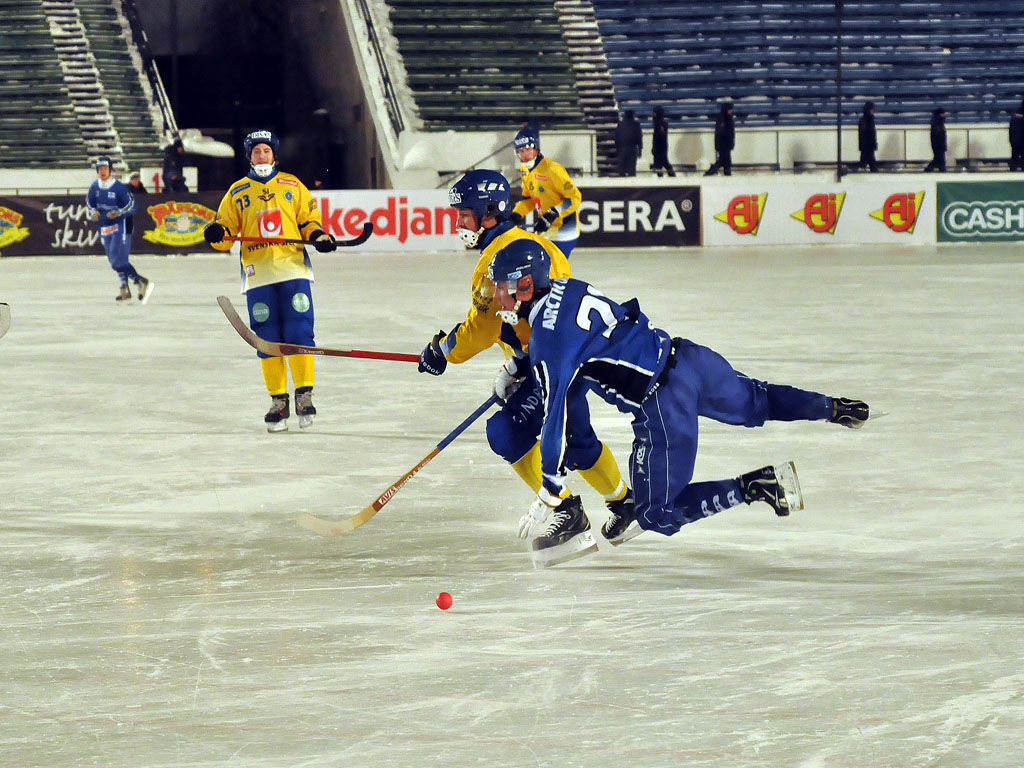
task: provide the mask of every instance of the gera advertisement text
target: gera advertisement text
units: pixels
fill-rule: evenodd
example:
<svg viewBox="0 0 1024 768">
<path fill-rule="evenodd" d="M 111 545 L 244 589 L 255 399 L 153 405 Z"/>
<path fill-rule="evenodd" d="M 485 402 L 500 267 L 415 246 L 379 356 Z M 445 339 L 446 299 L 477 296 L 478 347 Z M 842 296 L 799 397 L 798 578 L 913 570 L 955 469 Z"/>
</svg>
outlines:
<svg viewBox="0 0 1024 768">
<path fill-rule="evenodd" d="M 700 214 L 700 188 L 696 186 L 639 188 L 619 187 L 582 187 L 583 201 L 579 207 L 580 246 L 597 247 L 634 247 L 701 245 Z"/>
<path fill-rule="evenodd" d="M 993 181 L 989 182 L 941 182 L 937 184 L 938 208 L 937 237 L 940 242 L 965 242 L 1024 241 L 1024 182 Z"/>
</svg>

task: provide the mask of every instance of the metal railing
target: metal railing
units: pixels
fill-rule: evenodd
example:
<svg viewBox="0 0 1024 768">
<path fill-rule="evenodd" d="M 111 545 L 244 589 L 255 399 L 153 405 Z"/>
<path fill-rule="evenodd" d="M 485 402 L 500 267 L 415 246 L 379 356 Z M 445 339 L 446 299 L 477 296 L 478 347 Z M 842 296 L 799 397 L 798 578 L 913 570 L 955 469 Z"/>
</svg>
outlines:
<svg viewBox="0 0 1024 768">
<path fill-rule="evenodd" d="M 172 105 L 165 89 L 149 45 L 148 39 L 138 15 L 135 0 L 120 0 L 123 13 L 130 26 L 134 42 L 142 59 L 143 67 L 153 93 L 156 104 L 161 114 L 164 125 L 165 138 L 179 138 L 179 132 Z"/>
<path fill-rule="evenodd" d="M 391 124 L 396 136 L 400 134 L 405 127 L 395 90 L 369 8 L 365 0 L 356 0 L 356 4 L 366 26 L 369 39 L 381 78 L 384 90 L 385 104 Z"/>
</svg>

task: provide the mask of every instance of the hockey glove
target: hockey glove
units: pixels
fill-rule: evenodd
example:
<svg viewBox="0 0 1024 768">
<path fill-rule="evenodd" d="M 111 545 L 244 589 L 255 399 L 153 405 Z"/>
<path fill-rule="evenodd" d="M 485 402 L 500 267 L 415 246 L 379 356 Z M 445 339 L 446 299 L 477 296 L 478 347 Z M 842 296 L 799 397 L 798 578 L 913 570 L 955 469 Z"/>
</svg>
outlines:
<svg viewBox="0 0 1024 768">
<path fill-rule="evenodd" d="M 525 223 L 525 219 L 520 213 L 513 212 L 510 216 L 510 220 L 514 226 L 522 227 Z"/>
<path fill-rule="evenodd" d="M 525 539 L 530 538 L 535 527 L 543 523 L 547 518 L 558 506 L 561 502 L 560 498 L 553 495 L 542 486 L 528 511 L 523 514 L 519 522 L 518 537 Z"/>
<path fill-rule="evenodd" d="M 558 218 L 560 214 L 558 210 L 554 208 L 551 208 L 541 216 L 537 220 L 534 225 L 534 233 L 542 233 L 548 230 Z"/>
<path fill-rule="evenodd" d="M 214 222 L 207 225 L 204 229 L 204 235 L 205 241 L 209 244 L 219 243 L 223 241 L 226 231 L 222 225 L 216 222 Z"/>
<path fill-rule="evenodd" d="M 528 368 L 528 358 L 513 357 L 506 360 L 498 372 L 494 381 L 494 393 L 503 401 L 507 401 L 520 387 L 526 377 L 526 373 L 524 369 Z"/>
<path fill-rule="evenodd" d="M 106 215 L 108 219 L 115 219 L 120 216 L 120 212 L 117 210 L 110 210 Z"/>
<path fill-rule="evenodd" d="M 309 241 L 315 248 L 318 252 L 325 253 L 334 251 L 336 248 L 335 238 L 331 235 L 325 233 L 320 229 L 314 231 L 310 234 Z"/>
<path fill-rule="evenodd" d="M 97 221 L 100 219 L 100 215 L 99 211 L 95 210 L 89 215 L 89 219 L 93 221 Z"/>
<path fill-rule="evenodd" d="M 420 355 L 418 367 L 419 372 L 426 372 L 436 376 L 442 375 L 445 370 L 447 365 L 447 361 L 443 352 L 440 347 L 440 339 L 446 335 L 443 330 L 434 335 L 431 341 L 423 350 Z"/>
</svg>

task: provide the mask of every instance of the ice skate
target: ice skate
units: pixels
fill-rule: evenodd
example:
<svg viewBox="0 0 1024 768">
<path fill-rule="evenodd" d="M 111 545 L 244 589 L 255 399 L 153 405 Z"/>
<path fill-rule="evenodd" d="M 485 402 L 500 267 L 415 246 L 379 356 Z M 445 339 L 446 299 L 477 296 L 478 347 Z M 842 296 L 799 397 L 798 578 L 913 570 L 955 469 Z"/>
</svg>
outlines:
<svg viewBox="0 0 1024 768">
<path fill-rule="evenodd" d="M 132 299 L 132 295 L 128 285 L 124 284 L 120 286 L 119 294 L 114 300 L 120 303 L 130 303 Z"/>
<path fill-rule="evenodd" d="M 763 467 L 757 470 L 741 475 L 739 479 L 744 495 L 744 501 L 749 504 L 758 501 L 763 501 L 772 506 L 777 516 L 788 516 L 791 510 L 803 510 L 803 502 L 799 482 L 793 462 L 787 462 L 780 465 Z"/>
<path fill-rule="evenodd" d="M 140 275 L 135 284 L 137 291 L 137 295 L 142 304 L 146 304 L 154 288 L 154 283 L 146 278 Z"/>
<path fill-rule="evenodd" d="M 531 543 L 533 561 L 535 568 L 547 567 L 581 557 L 597 550 L 589 521 L 582 508 L 580 497 L 570 496 L 562 501 L 556 509 L 552 512 L 544 529 Z"/>
<path fill-rule="evenodd" d="M 829 422 L 840 424 L 849 428 L 858 429 L 870 418 L 869 406 L 864 401 L 841 397 L 831 399 L 831 414 L 829 418 Z"/>
<path fill-rule="evenodd" d="M 614 546 L 618 546 L 643 533 L 644 529 L 640 527 L 636 520 L 633 491 L 629 488 L 625 497 L 619 501 L 606 502 L 610 513 L 608 520 L 604 523 L 601 529 L 602 536 Z"/>
<path fill-rule="evenodd" d="M 317 412 L 312 403 L 312 387 L 300 387 L 295 390 L 295 397 L 296 413 L 299 418 L 299 426 L 301 430 L 312 425 L 315 416 Z"/>
<path fill-rule="evenodd" d="M 267 426 L 267 432 L 276 432 L 287 431 L 288 427 L 287 420 L 290 415 L 290 401 L 289 396 L 286 392 L 285 394 L 272 396 L 272 404 L 264 419 Z"/>
</svg>

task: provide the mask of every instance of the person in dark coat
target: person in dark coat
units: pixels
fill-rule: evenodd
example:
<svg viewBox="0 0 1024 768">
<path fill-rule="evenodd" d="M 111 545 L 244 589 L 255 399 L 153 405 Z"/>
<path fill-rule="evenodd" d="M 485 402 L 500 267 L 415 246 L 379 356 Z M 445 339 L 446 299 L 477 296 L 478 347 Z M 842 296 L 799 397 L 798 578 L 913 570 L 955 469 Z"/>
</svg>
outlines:
<svg viewBox="0 0 1024 768">
<path fill-rule="evenodd" d="M 675 172 L 668 159 L 668 122 L 664 115 L 664 109 L 660 106 L 654 106 L 653 113 L 652 162 L 651 169 L 657 173 L 658 177 L 662 176 L 663 169 L 669 177 L 675 177 Z"/>
<path fill-rule="evenodd" d="M 635 176 L 637 160 L 642 150 L 642 130 L 633 110 L 626 110 L 615 131 L 615 139 L 618 173 L 622 176 Z"/>
<path fill-rule="evenodd" d="M 185 193 L 189 192 L 184 180 L 183 171 L 184 148 L 181 139 L 177 138 L 165 148 L 162 171 L 162 177 L 164 185 L 164 193 L 170 194 Z"/>
<path fill-rule="evenodd" d="M 705 172 L 704 176 L 715 175 L 719 169 L 722 169 L 725 176 L 731 176 L 731 153 L 735 145 L 735 132 L 732 102 L 723 102 L 720 107 L 720 112 L 716 120 L 714 140 L 715 144 L 716 162 Z"/>
<path fill-rule="evenodd" d="M 135 196 L 146 194 L 149 192 L 148 191 L 141 181 L 141 176 L 139 172 L 133 172 L 130 176 L 128 184 L 129 191 Z"/>
<path fill-rule="evenodd" d="M 931 119 L 930 140 L 933 153 L 933 160 L 924 168 L 925 172 L 946 172 L 946 164 L 947 139 L 945 121 L 945 109 L 938 108 L 933 111 Z"/>
<path fill-rule="evenodd" d="M 1012 115 L 1009 126 L 1009 138 L 1011 150 L 1011 157 L 1009 167 L 1010 171 L 1024 171 L 1024 100 L 1021 105 Z"/>
<path fill-rule="evenodd" d="M 858 123 L 858 143 L 860 154 L 860 160 L 857 167 L 861 171 L 866 165 L 872 173 L 878 172 L 878 168 L 875 153 L 878 147 L 874 113 L 874 104 L 871 100 L 864 104 L 862 114 Z"/>
</svg>

